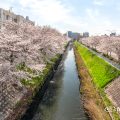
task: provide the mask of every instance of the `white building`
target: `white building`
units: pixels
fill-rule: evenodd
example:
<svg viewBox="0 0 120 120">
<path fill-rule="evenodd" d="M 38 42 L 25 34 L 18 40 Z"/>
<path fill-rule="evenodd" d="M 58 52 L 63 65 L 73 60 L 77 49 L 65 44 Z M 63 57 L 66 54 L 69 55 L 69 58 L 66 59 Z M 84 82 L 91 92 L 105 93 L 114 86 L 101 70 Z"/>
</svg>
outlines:
<svg viewBox="0 0 120 120">
<path fill-rule="evenodd" d="M 5 10 L 1 8 L 0 9 L 0 29 L 2 26 L 3 22 L 7 20 L 12 21 L 17 23 L 26 22 L 27 22 L 32 25 L 36 25 L 35 24 L 33 21 L 29 20 L 29 19 L 28 15 L 25 19 L 23 16 L 14 14 L 11 10 Z"/>
</svg>

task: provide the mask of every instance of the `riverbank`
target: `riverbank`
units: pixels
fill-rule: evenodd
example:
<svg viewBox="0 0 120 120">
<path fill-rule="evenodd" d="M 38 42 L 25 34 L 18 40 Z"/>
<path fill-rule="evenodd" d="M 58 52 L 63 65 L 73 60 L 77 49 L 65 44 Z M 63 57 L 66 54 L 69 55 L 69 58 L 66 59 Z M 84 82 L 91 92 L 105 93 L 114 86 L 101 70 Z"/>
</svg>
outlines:
<svg viewBox="0 0 120 120">
<path fill-rule="evenodd" d="M 101 67 L 101 65 L 105 65 L 106 63 L 103 64 L 103 60 L 101 64 L 98 63 L 97 67 L 94 65 L 96 65 L 94 60 L 93 59 L 93 58 L 97 59 L 96 56 L 91 53 L 87 53 L 87 50 L 82 48 L 81 48 L 79 43 L 76 43 L 75 48 L 74 46 L 75 50 L 76 62 L 77 63 L 79 75 L 80 75 L 82 80 L 81 81 L 81 88 L 80 92 L 82 93 L 84 102 L 84 106 L 90 116 L 93 120 L 98 119 L 96 120 L 100 120 L 104 119 L 107 120 L 111 120 L 111 117 L 115 118 L 115 120 L 119 119 L 119 116 L 115 112 L 109 115 L 108 112 L 105 111 L 106 105 L 113 106 L 107 98 L 105 94 L 103 89 L 100 88 L 104 87 L 109 81 L 113 80 L 109 78 L 113 78 L 117 76 L 116 72 L 110 76 L 110 74 L 108 74 L 110 69 L 109 69 L 107 74 L 106 72 L 105 75 L 107 75 L 107 77 L 103 77 L 104 75 L 103 70 L 100 70 L 105 68 Z M 104 78 L 106 78 L 105 81 L 101 82 L 101 80 L 96 77 L 99 77 L 100 75 Z M 88 65 L 89 62 L 93 62 L 92 66 L 90 64 Z M 90 60 L 89 58 L 91 55 L 92 54 L 92 59 Z M 97 62 L 101 62 L 100 58 L 99 60 L 98 58 Z M 99 71 L 95 70 L 95 67 L 98 68 Z M 90 65 L 93 68 L 91 69 L 90 70 Z M 99 69 L 99 65 L 100 65 L 100 69 Z M 108 67 L 111 68 L 110 66 Z M 113 67 L 112 69 L 114 69 Z M 98 73 L 99 72 L 101 73 Z M 112 115 L 114 116 L 111 116 Z"/>
<path fill-rule="evenodd" d="M 84 38 L 81 39 L 80 42 L 91 49 L 96 50 L 94 51 L 98 52 L 104 56 L 108 58 L 113 60 L 119 64 L 120 63 L 120 59 L 118 58 L 120 58 L 119 54 L 120 48 L 119 50 L 120 42 L 120 37 L 118 36 L 109 36 L 104 35 L 100 36 L 95 36 Z"/>
<path fill-rule="evenodd" d="M 51 68 L 51 64 L 54 63 L 54 59 L 50 60 L 55 57 L 56 57 L 57 54 L 63 54 L 64 50 L 65 50 L 65 46 L 68 42 L 66 37 L 58 31 L 56 29 L 52 28 L 49 26 L 35 26 L 31 25 L 28 23 L 24 23 L 18 24 L 11 21 L 5 21 L 4 24 L 4 28 L 0 33 L 0 86 L 0 120 L 10 119 L 14 120 L 14 117 L 19 113 L 24 113 L 23 109 L 27 110 L 27 104 L 30 104 L 32 100 L 31 101 L 31 96 L 35 96 L 36 92 L 40 89 L 40 86 L 43 86 L 45 77 Z M 18 106 L 23 106 L 22 108 Z M 14 112 L 13 116 L 11 114 Z"/>
<path fill-rule="evenodd" d="M 113 58 L 108 55 L 98 51 L 98 50 L 91 48 L 90 47 L 83 44 L 85 46 L 92 52 L 95 54 L 109 63 L 113 66 L 117 68 L 118 69 L 120 69 L 120 63 Z M 82 44 L 82 43 L 81 42 L 81 44 Z"/>
<path fill-rule="evenodd" d="M 12 113 L 6 120 L 28 120 L 32 119 L 33 116 L 36 111 L 42 97 L 43 97 L 45 90 L 46 92 L 47 86 L 49 82 L 53 77 L 56 70 L 61 60 L 63 55 L 61 54 L 60 56 L 60 54 L 56 56 L 52 59 L 51 58 L 51 63 L 49 63 L 47 64 L 45 69 L 43 70 L 43 74 L 33 78 L 30 82 L 26 80 L 25 79 L 21 80 L 22 84 L 24 84 L 27 88 L 28 86 L 29 90 L 23 97 L 16 105 Z M 66 48 L 68 46 L 67 44 Z"/>
</svg>

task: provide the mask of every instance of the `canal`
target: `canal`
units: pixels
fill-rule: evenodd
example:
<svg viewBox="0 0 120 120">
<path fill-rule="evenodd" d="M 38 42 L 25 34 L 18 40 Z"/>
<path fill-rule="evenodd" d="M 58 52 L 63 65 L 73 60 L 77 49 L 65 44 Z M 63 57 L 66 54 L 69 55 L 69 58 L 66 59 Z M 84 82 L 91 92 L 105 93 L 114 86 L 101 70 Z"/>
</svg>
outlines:
<svg viewBox="0 0 120 120">
<path fill-rule="evenodd" d="M 48 89 L 47 89 L 43 98 L 38 107 L 37 111 L 32 120 L 88 120 L 87 115 L 86 117 L 81 98 L 81 96 L 79 91 L 80 87 L 80 84 L 77 72 L 76 66 L 74 53 L 72 45 L 70 45 L 67 50 L 63 57 L 63 58 L 54 76 L 54 77 L 49 83 Z"/>
</svg>

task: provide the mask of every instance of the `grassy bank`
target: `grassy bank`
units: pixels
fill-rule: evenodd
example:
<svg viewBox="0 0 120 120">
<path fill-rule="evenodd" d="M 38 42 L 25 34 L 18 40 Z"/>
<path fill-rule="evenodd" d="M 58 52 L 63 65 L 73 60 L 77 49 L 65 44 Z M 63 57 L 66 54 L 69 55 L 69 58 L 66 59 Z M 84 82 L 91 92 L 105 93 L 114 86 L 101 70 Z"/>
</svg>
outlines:
<svg viewBox="0 0 120 120">
<path fill-rule="evenodd" d="M 28 79 L 21 79 L 21 83 L 28 88 L 33 90 L 39 88 L 40 90 L 40 88 L 44 83 L 44 81 L 47 76 L 53 68 L 54 66 L 54 65 L 60 57 L 60 54 L 57 54 L 56 56 L 49 61 L 46 65 L 46 66 L 42 72 L 41 72 L 37 75 L 36 76 L 36 71 L 26 66 L 25 63 L 20 63 L 22 64 L 17 65 L 17 68 L 18 70 L 26 72 L 32 76 L 30 80 Z"/>
<path fill-rule="evenodd" d="M 15 107 L 12 113 L 6 120 L 20 120 L 22 116 L 23 118 L 27 110 L 30 112 L 29 108 L 32 106 L 32 111 L 33 109 L 32 113 L 28 113 L 27 111 L 27 116 L 33 115 L 39 103 L 41 98 L 44 94 L 44 92 L 49 81 L 52 77 L 54 73 L 54 69 L 56 69 L 62 57 L 60 54 L 58 54 L 48 62 L 45 68 L 45 69 L 36 76 L 34 77 L 35 73 L 36 74 L 35 70 L 32 69 L 26 66 L 25 63 L 22 63 L 16 66 L 17 70 L 23 71 L 28 73 L 32 76 L 33 75 L 30 80 L 28 79 L 21 79 L 21 83 L 27 88 L 27 92 L 20 101 L 19 100 Z M 37 101 L 38 99 L 39 101 Z"/>
<path fill-rule="evenodd" d="M 97 56 L 93 53 L 91 52 L 85 47 L 77 42 L 75 42 L 75 45 L 83 60 L 85 64 L 89 70 L 90 74 L 92 77 L 95 84 L 98 88 L 102 88 L 104 87 L 111 81 L 115 78 L 120 75 L 120 71 L 119 71 L 115 68 L 113 67 L 102 59 Z"/>
<path fill-rule="evenodd" d="M 85 47 L 77 42 L 75 42 L 74 47 L 75 45 L 75 50 L 76 62 L 78 67 L 78 71 L 81 78 L 81 90 L 80 90 L 83 95 L 84 102 L 84 106 L 92 118 L 94 120 L 110 120 L 111 118 L 109 114 L 105 111 L 106 105 L 107 107 L 112 106 L 110 107 L 114 106 L 112 104 L 106 96 L 106 95 L 104 92 L 104 86 L 106 85 L 112 80 L 120 74 L 120 71 L 119 71 L 115 68 L 110 65 L 106 62 L 92 53 Z M 114 119 L 116 120 L 120 120 L 119 116 L 116 111 L 113 111 L 111 114 Z"/>
</svg>

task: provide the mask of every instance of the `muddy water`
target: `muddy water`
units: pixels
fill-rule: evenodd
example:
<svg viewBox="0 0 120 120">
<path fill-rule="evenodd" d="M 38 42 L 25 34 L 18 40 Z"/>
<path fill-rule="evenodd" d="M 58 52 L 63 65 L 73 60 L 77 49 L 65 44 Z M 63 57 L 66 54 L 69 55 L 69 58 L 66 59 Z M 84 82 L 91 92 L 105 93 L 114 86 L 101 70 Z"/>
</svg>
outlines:
<svg viewBox="0 0 120 120">
<path fill-rule="evenodd" d="M 59 66 L 57 71 L 52 80 L 50 81 L 49 86 L 42 100 L 34 117 L 33 116 L 33 120 L 88 120 L 87 116 L 85 114 L 83 107 L 83 105 L 79 91 L 79 87 L 80 85 L 78 76 L 76 68 L 74 52 L 72 46 L 70 46 L 66 52 L 60 65 Z"/>
</svg>

